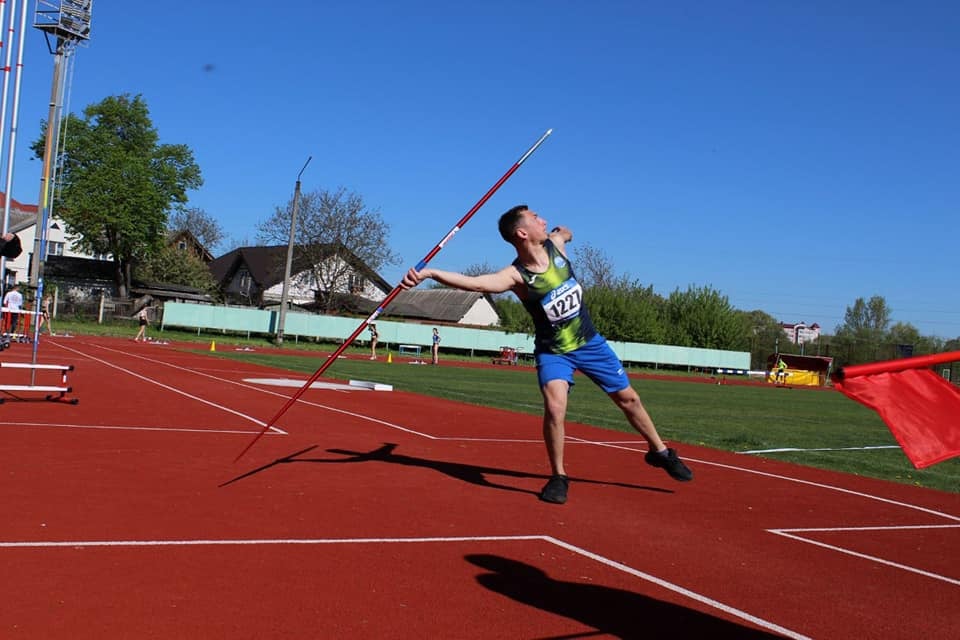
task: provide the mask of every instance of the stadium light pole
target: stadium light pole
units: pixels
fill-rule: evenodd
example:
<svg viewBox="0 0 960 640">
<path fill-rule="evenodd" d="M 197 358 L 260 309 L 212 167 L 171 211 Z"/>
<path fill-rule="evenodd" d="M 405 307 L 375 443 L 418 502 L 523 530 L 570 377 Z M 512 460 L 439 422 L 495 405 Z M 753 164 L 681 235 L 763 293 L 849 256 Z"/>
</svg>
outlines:
<svg viewBox="0 0 960 640">
<path fill-rule="evenodd" d="M 309 156 L 297 176 L 292 204 L 290 228 L 281 296 L 280 308 L 277 328 L 276 343 L 280 347 L 283 343 L 287 306 L 288 301 L 294 243 L 302 174 L 313 157 Z"/>
<path fill-rule="evenodd" d="M 30 284 L 35 287 L 34 302 L 34 312 L 38 311 L 44 294 L 44 266 L 46 258 L 48 227 L 52 218 L 53 204 L 53 183 L 59 163 L 60 134 L 65 76 L 63 66 L 75 50 L 78 43 L 89 39 L 93 0 L 37 0 L 34 17 L 34 27 L 44 32 L 49 52 L 54 55 L 54 69 L 47 123 L 34 247 L 30 271 Z M 38 322 L 34 322 L 32 363 L 37 364 L 39 334 Z M 31 369 L 31 385 L 35 385 L 36 369 Z M 22 4 L 24 13 L 28 2 L 24 0 Z M 9 203 L 10 194 L 8 189 L 7 198 Z"/>
</svg>

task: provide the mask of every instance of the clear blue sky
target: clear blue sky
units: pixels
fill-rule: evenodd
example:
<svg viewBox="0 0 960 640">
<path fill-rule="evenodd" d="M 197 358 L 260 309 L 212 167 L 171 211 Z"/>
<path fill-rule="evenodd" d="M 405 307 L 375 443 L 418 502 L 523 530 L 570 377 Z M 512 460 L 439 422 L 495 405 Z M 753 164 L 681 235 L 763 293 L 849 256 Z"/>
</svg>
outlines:
<svg viewBox="0 0 960 640">
<path fill-rule="evenodd" d="M 555 133 L 431 263 L 458 270 L 482 262 L 501 267 L 513 257 L 494 229 L 498 214 L 520 201 L 609 255 L 616 268 L 663 294 L 692 285 L 712 285 L 740 309 L 763 309 L 784 322 L 817 322 L 831 333 L 857 297 L 885 296 L 896 321 L 911 322 L 925 335 L 960 337 L 960 257 L 960 3 L 946 1 L 638 1 L 328 2 L 200 1 L 188 3 L 96 0 L 90 42 L 77 53 L 68 109 L 75 113 L 111 94 L 143 94 L 163 142 L 189 144 L 206 180 L 190 201 L 220 221 L 233 243 L 255 243 L 257 225 L 292 197 L 296 175 L 309 155 L 303 190 L 343 186 L 360 194 L 391 226 L 390 245 L 404 263 L 381 274 L 392 284 L 427 252 L 547 128 Z M 36 203 L 41 165 L 25 151 L 47 113 L 53 64 L 42 33 L 28 27 L 14 198 Z"/>
</svg>

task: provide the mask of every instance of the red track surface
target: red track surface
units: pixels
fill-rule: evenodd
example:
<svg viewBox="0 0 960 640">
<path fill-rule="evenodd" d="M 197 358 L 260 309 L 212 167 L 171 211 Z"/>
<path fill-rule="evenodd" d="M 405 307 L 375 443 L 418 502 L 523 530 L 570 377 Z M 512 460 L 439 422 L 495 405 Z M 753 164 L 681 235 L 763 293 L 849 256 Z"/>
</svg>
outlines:
<svg viewBox="0 0 960 640">
<path fill-rule="evenodd" d="M 651 638 L 666 630 L 679 638 L 775 637 L 872 638 L 954 637 L 960 626 L 960 496 L 678 444 L 697 477 L 682 485 L 642 462 L 643 443 L 638 438 L 577 424 L 569 424 L 570 502 L 560 507 L 535 498 L 548 472 L 537 418 L 394 392 L 311 390 L 279 422 L 288 435 L 269 433 L 236 465 L 232 460 L 295 389 L 244 383 L 244 378 L 291 377 L 289 373 L 226 361 L 177 347 L 107 339 L 53 338 L 42 344 L 43 362 L 76 365 L 68 377 L 80 405 L 9 400 L 0 407 L 0 491 L 3 519 L 0 528 L 0 638 L 602 638 Z M 15 345 L 2 356 L 5 361 L 28 359 L 28 346 Z M 0 382 L 23 384 L 30 374 L 6 369 Z M 17 393 L 32 400 L 44 394 Z"/>
</svg>

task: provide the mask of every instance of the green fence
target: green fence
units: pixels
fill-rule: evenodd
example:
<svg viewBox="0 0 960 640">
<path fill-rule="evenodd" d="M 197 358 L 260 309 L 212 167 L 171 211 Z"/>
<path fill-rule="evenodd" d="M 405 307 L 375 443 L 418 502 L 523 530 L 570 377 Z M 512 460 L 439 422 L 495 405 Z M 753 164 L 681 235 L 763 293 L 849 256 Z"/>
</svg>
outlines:
<svg viewBox="0 0 960 640">
<path fill-rule="evenodd" d="M 252 335 L 271 335 L 276 333 L 280 312 L 247 308 L 169 302 L 164 304 L 161 329 L 169 326 L 211 331 L 221 331 Z M 696 368 L 716 368 L 749 369 L 751 353 L 720 350 L 610 341 L 611 346 L 623 362 Z M 440 327 L 442 347 L 466 350 L 482 354 L 498 354 L 502 347 L 512 347 L 521 355 L 533 353 L 534 344 L 532 335 L 498 330 L 445 326 Z M 289 340 L 301 337 L 340 342 L 349 337 L 360 324 L 359 319 L 301 313 L 290 311 L 285 316 L 284 337 Z M 432 342 L 432 325 L 376 320 L 380 343 L 385 348 L 395 348 L 401 345 L 420 345 L 426 354 Z"/>
</svg>

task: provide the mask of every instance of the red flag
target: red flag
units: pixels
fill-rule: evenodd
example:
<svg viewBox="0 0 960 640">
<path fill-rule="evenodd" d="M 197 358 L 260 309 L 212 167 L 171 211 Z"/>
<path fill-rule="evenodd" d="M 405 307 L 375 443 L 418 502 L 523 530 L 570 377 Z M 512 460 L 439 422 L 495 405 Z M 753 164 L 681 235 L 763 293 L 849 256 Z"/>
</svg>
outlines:
<svg viewBox="0 0 960 640">
<path fill-rule="evenodd" d="M 960 391 L 925 366 L 960 360 L 960 352 L 947 353 L 846 367 L 838 371 L 833 378 L 835 387 L 849 397 L 875 410 L 885 422 L 914 466 L 919 469 L 960 455 Z"/>
</svg>

